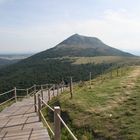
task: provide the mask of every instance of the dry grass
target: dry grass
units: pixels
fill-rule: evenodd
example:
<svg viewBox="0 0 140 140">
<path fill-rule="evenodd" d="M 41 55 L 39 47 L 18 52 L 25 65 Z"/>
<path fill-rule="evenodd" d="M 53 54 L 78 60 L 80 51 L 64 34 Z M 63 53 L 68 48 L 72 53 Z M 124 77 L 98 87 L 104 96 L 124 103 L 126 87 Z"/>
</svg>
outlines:
<svg viewBox="0 0 140 140">
<path fill-rule="evenodd" d="M 115 140 L 119 139 L 122 140 L 136 140 L 140 139 L 140 109 L 139 111 L 140 105 L 140 94 L 139 96 L 140 88 L 140 67 L 132 67 L 128 69 L 130 70 L 123 69 L 123 75 L 117 77 L 115 71 L 113 71 L 113 76 L 110 80 L 109 73 L 103 75 L 102 81 L 100 77 L 92 80 L 92 85 L 90 89 L 88 85 L 89 81 L 74 87 L 74 93 L 72 101 L 68 98 L 71 96 L 67 93 L 63 94 L 59 97 L 59 104 L 64 112 L 70 117 L 68 122 L 72 129 L 79 139 L 83 139 L 94 140 L 92 139 Z M 65 115 L 64 118 L 65 120 Z"/>
<path fill-rule="evenodd" d="M 75 62 L 72 64 L 82 64 L 93 63 L 97 64 L 104 63 L 140 63 L 140 57 L 129 57 L 115 56 L 99 56 L 95 57 L 78 57 L 76 58 L 75 56 Z"/>
</svg>

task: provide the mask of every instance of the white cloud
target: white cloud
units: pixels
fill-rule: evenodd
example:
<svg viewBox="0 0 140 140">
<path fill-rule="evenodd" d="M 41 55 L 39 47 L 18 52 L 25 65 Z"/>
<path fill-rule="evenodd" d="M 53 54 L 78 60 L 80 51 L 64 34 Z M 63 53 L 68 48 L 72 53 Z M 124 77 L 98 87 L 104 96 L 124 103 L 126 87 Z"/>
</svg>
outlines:
<svg viewBox="0 0 140 140">
<path fill-rule="evenodd" d="M 105 12 L 105 13 L 102 19 L 95 19 L 84 21 L 83 21 L 80 23 L 76 21 L 75 21 L 72 23 L 68 23 L 64 24 L 62 28 L 66 26 L 67 26 L 68 30 L 70 30 L 72 29 L 79 33 L 92 36 L 96 36 L 100 38 L 102 40 L 109 45 L 125 51 L 140 51 L 140 35 L 139 37 L 140 31 L 140 19 L 137 19 L 132 16 L 133 15 L 126 14 L 129 13 L 125 10 L 113 11 L 112 10 Z"/>
<path fill-rule="evenodd" d="M 72 21 L 72 20 L 64 22 L 64 21 L 60 23 L 47 24 L 49 23 L 40 24 L 29 27 L 9 29 L 5 28 L 0 29 L 0 44 L 1 50 L 6 51 L 12 48 L 16 51 L 31 51 L 29 50 L 36 51 L 34 50 L 39 51 L 44 50 L 55 45 L 72 34 L 77 33 L 85 35 L 94 36 L 98 37 L 99 38 L 104 42 L 109 45 L 116 48 L 131 52 L 138 51 L 140 52 L 140 35 L 139 37 L 140 31 L 140 19 L 137 19 L 132 16 L 134 15 L 129 15 L 127 11 L 124 9 L 122 9 L 118 11 L 109 10 L 105 11 L 103 16 L 102 19 L 95 19 L 76 21 L 77 20 Z M 5 40 L 3 39 L 6 38 Z"/>
<path fill-rule="evenodd" d="M 109 45 L 123 50 L 126 51 L 139 51 L 140 49 L 140 35 L 139 37 L 140 31 L 140 21 L 139 19 L 135 19 L 132 15 L 129 15 L 127 11 L 123 9 L 116 12 L 117 11 L 107 10 L 105 13 L 102 19 L 94 19 L 78 22 L 80 21 L 71 21 L 61 24 L 55 28 L 56 33 L 56 37 L 60 38 L 59 35 L 62 36 L 74 33 L 76 32 L 79 33 L 92 36 L 95 36 L 99 38 Z"/>
</svg>

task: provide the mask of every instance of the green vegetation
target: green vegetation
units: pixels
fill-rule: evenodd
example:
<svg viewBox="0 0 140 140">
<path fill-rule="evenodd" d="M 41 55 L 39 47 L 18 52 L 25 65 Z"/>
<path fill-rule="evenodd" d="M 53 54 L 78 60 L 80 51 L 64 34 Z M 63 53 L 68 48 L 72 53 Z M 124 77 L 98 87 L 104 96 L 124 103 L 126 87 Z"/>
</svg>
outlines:
<svg viewBox="0 0 140 140">
<path fill-rule="evenodd" d="M 13 101 L 10 101 L 2 105 L 0 105 L 0 112 L 7 107 L 11 105 L 15 102 L 15 100 L 11 100 Z"/>
<path fill-rule="evenodd" d="M 109 69 L 113 66 L 122 65 L 128 64 L 126 65 L 135 64 L 140 64 L 140 60 L 139 57 L 127 57 L 111 56 L 91 57 L 72 57 L 52 58 L 50 59 L 44 56 L 44 59 L 40 58 L 37 58 L 33 56 L 33 57 L 25 59 L 20 62 L 7 67 L 0 70 L 0 91 L 1 93 L 11 89 L 16 86 L 18 88 L 22 87 L 23 88 L 29 87 L 33 85 L 33 84 L 58 83 L 62 80 L 62 77 L 65 81 L 69 82 L 69 77 L 72 76 L 74 77 L 73 81 L 87 80 L 89 76 L 89 72 L 93 72 L 92 73 L 93 78 L 100 74 L 108 69 Z"/>
<path fill-rule="evenodd" d="M 112 67 L 116 67 L 121 65 L 130 64 L 140 64 L 139 60 L 140 61 L 138 57 L 125 57 L 111 56 L 91 57 L 69 57 L 55 58 L 51 58 L 51 59 L 44 56 L 44 59 L 40 58 L 37 58 L 33 56 L 20 62 L 7 67 L 0 70 L 0 93 L 13 89 L 13 87 L 22 88 L 26 88 L 32 86 L 33 84 L 60 83 L 62 79 L 67 83 L 69 83 L 70 77 L 71 76 L 73 77 L 73 81 L 84 81 L 89 79 L 89 72 L 92 72 L 92 78 L 94 78 L 104 72 L 112 68 Z M 8 99 L 5 96 L 4 99 L 3 98 L 1 99 L 0 97 L 0 101 L 3 100 Z"/>
<path fill-rule="evenodd" d="M 11 60 L 0 58 L 0 68 L 2 68 L 10 65 L 15 63 L 19 61 L 20 60 Z"/>
<path fill-rule="evenodd" d="M 75 60 L 74 64 L 83 64 L 92 63 L 96 64 L 107 63 L 116 63 L 120 65 L 120 64 L 131 65 L 136 64 L 134 65 L 139 64 L 140 64 L 140 57 L 132 57 L 116 56 L 98 56 L 94 57 L 78 57 L 72 58 Z"/>
<path fill-rule="evenodd" d="M 116 71 L 112 71 L 112 79 L 110 73 L 107 73 L 101 77 L 96 77 L 98 78 L 92 80 L 92 85 L 90 89 L 89 82 L 82 82 L 75 86 L 74 85 L 74 90 L 73 99 L 70 99 L 70 96 L 68 92 L 64 93 L 57 98 L 53 99 L 51 103 L 52 106 L 56 105 L 60 105 L 62 110 L 62 116 L 65 121 L 70 127 L 79 140 L 96 140 L 100 139 L 105 140 L 136 140 L 140 139 L 140 109 L 139 111 L 140 105 L 140 94 L 139 96 L 140 88 L 140 67 L 131 67 L 128 69 L 124 68 L 119 70 L 119 76 L 117 76 Z M 63 132 L 62 140 L 72 140 L 68 134 L 67 136 L 67 131 L 63 127 L 62 134 Z"/>
<path fill-rule="evenodd" d="M 22 87 L 23 88 L 29 87 L 33 85 L 33 84 L 58 83 L 62 80 L 62 77 L 65 81 L 69 82 L 69 77 L 72 76 L 74 77 L 74 81 L 85 80 L 87 80 L 90 71 L 94 73 L 94 77 L 99 74 L 103 71 L 107 70 L 109 68 L 115 64 L 93 64 L 95 63 L 89 64 L 85 64 L 77 65 L 71 64 L 74 62 L 70 60 L 72 59 L 65 59 L 65 58 L 61 60 L 59 59 L 44 59 L 42 60 L 38 59 L 38 60 L 29 58 L 27 59 L 22 61 L 18 63 L 2 69 L 0 71 L 0 92 L 3 92 L 11 89 L 16 86 L 18 88 Z"/>
<path fill-rule="evenodd" d="M 93 78 L 100 74 L 109 69 L 113 66 L 131 63 L 139 64 L 140 62 L 138 57 L 134 57 L 133 55 L 116 49 L 104 44 L 101 40 L 93 37 L 88 37 L 75 34 L 52 48 L 42 52 L 34 55 L 15 64 L 0 69 L 0 93 L 4 92 L 13 88 L 14 87 L 21 88 L 26 88 L 31 86 L 34 84 L 58 83 L 63 79 L 67 84 L 69 81 L 69 77 L 72 76 L 74 81 L 87 80 L 89 76 L 89 72 L 93 72 L 92 73 Z M 9 58 L 12 56 L 6 56 Z"/>
<path fill-rule="evenodd" d="M 140 65 L 140 58 L 116 49 L 104 44 L 103 42 L 96 38 L 82 36 L 75 34 L 62 42 L 53 48 L 47 50 L 32 56 L 17 63 L 0 69 L 0 93 L 13 89 L 13 87 L 22 88 L 26 88 L 31 86 L 34 84 L 59 83 L 63 80 L 68 84 L 71 76 L 73 77 L 74 82 L 82 81 L 77 85 L 75 85 L 73 99 L 69 100 L 70 96 L 68 92 L 63 94 L 58 98 L 53 100 L 51 103 L 52 105 L 54 101 L 56 105 L 60 105 L 62 109 L 62 116 L 65 121 L 80 140 L 107 139 L 117 140 L 132 139 L 134 140 L 139 139 L 139 127 L 140 113 L 137 109 L 140 107 L 139 100 L 139 75 L 137 75 L 139 68 L 130 68 L 130 70 L 123 69 L 119 69 L 119 75 L 114 69 L 117 67 L 121 67 L 127 65 Z M 62 127 L 62 139 L 65 140 L 71 139 L 67 131 Z M 4 97 L 0 98 L 0 103 L 6 100 L 13 95 L 11 94 L 3 96 Z M 89 75 L 90 71 L 92 74 L 92 78 L 93 78 L 91 87 L 89 87 Z M 50 120 L 52 118 L 52 114 L 48 113 L 44 115 Z M 112 71 L 111 73 L 107 73 L 107 71 Z M 134 76 L 133 72 L 137 72 Z M 23 96 L 27 93 L 22 93 Z"/>
<path fill-rule="evenodd" d="M 19 61 L 28 57 L 32 55 L 33 54 L 2 54 L 4 55 L 0 54 L 0 69 L 4 67 L 6 67 L 15 63 L 19 62 Z"/>
</svg>

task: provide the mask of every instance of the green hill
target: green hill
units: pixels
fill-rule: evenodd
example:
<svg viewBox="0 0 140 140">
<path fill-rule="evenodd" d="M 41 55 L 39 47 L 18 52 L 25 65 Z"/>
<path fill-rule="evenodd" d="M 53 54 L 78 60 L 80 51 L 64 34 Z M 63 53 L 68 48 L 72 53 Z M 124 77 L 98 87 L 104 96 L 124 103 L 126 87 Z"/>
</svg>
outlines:
<svg viewBox="0 0 140 140">
<path fill-rule="evenodd" d="M 139 85 L 140 81 L 136 78 L 139 76 L 138 67 L 124 72 L 122 77 L 115 77 L 116 73 L 115 71 L 112 78 L 104 78 L 105 75 L 101 77 L 96 77 L 99 75 L 106 72 L 113 68 L 120 67 L 123 65 L 131 65 L 140 64 L 140 58 L 116 49 L 110 47 L 104 44 L 103 42 L 96 38 L 81 36 L 76 34 L 70 37 L 59 44 L 53 48 L 49 49 L 45 51 L 34 55 L 15 64 L 0 69 L 0 93 L 11 89 L 14 87 L 20 88 L 24 88 L 34 85 L 32 84 L 59 83 L 63 80 L 68 83 L 71 75 L 74 81 L 82 81 L 79 85 L 74 87 L 74 98 L 71 100 L 69 100 L 69 92 L 64 97 L 63 95 L 57 100 L 56 104 L 60 105 L 63 111 L 62 114 L 65 120 L 76 134 L 77 137 L 81 140 L 94 140 L 92 139 L 100 140 L 116 139 L 123 140 L 128 139 L 135 140 L 139 139 L 139 115 Z M 88 82 L 83 82 L 89 80 L 89 72 L 93 73 L 92 74 L 92 78 L 98 78 L 94 80 L 93 79 L 91 88 L 88 87 Z M 67 137 L 63 136 L 63 139 L 69 140 Z M 64 129 L 63 131 L 64 135 L 66 133 Z M 104 80 L 99 80 L 101 78 Z"/>
<path fill-rule="evenodd" d="M 81 36 L 81 35 L 76 34 L 74 35 L 73 35 L 56 46 L 52 48 L 34 55 L 23 60 L 17 63 L 7 67 L 0 70 L 0 92 L 2 92 L 10 89 L 16 86 L 17 87 L 28 87 L 34 84 L 53 83 L 59 83 L 62 79 L 66 81 L 67 82 L 69 82 L 69 77 L 72 76 L 74 81 L 85 80 L 87 80 L 89 73 L 90 72 L 94 73 L 93 77 L 95 77 L 99 74 L 103 72 L 113 66 L 118 65 L 121 61 L 121 65 L 127 62 L 136 63 L 136 64 L 140 63 L 139 58 L 135 57 L 131 54 L 127 53 L 121 51 L 104 44 L 103 42 L 96 38 L 92 37 Z M 82 59 L 82 63 L 80 62 Z"/>
<path fill-rule="evenodd" d="M 70 93 L 66 92 L 57 97 L 52 101 L 50 103 L 51 106 L 57 105 L 61 106 L 62 114 L 63 118 L 72 130 L 79 140 L 85 140 L 139 140 L 140 138 L 140 109 L 139 111 L 140 105 L 140 67 L 132 67 L 128 68 L 119 69 L 119 76 L 117 76 L 117 72 L 115 69 L 112 73 L 112 76 L 110 75 L 111 73 L 107 73 L 102 76 L 92 80 L 92 84 L 90 89 L 89 81 L 80 83 L 75 85 L 74 88 L 73 98 L 70 100 Z M 63 134 L 62 138 L 63 140 L 68 139 L 66 140 L 71 140 L 71 137 L 67 133 L 64 127 L 62 131 Z"/>
</svg>

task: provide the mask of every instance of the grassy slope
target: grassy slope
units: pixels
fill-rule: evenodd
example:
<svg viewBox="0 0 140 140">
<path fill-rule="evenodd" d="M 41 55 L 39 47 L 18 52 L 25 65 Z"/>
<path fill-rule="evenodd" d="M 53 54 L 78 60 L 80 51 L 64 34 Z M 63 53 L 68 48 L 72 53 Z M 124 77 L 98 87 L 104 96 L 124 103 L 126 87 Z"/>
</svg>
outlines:
<svg viewBox="0 0 140 140">
<path fill-rule="evenodd" d="M 3 91 L 9 90 L 14 87 L 23 87 L 25 88 L 30 86 L 34 84 L 53 83 L 59 83 L 62 79 L 62 78 L 67 81 L 69 81 L 69 76 L 73 76 L 73 80 L 76 81 L 82 80 L 86 80 L 86 77 L 88 77 L 90 71 L 95 74 L 92 76 L 94 77 L 112 66 L 119 65 L 120 63 L 125 65 L 126 64 L 131 62 L 132 64 L 139 63 L 140 65 L 140 58 L 138 57 L 123 57 L 111 56 L 91 57 L 70 57 L 56 58 L 48 59 L 47 56 L 38 56 L 34 55 L 34 56 L 28 58 L 19 62 L 19 63 L 14 64 L 5 68 L 0 69 L 0 92 L 5 92 Z"/>
<path fill-rule="evenodd" d="M 74 96 L 72 100 L 69 99 L 69 95 L 67 92 L 59 97 L 59 102 L 54 104 L 60 104 L 63 111 L 62 115 L 67 123 L 68 123 L 73 131 L 79 139 L 84 140 L 102 139 L 104 140 L 108 139 L 115 140 L 119 139 L 122 140 L 136 140 L 140 139 L 140 109 L 139 111 L 140 105 L 140 97 L 139 93 L 140 89 L 139 82 L 140 84 L 140 67 L 132 67 L 128 70 L 123 70 L 122 76 L 116 77 L 116 73 L 115 71 L 112 79 L 104 77 L 110 77 L 110 74 L 107 74 L 102 77 L 105 80 L 100 80 L 101 78 L 98 78 L 92 81 L 92 86 L 90 89 L 87 82 L 86 82 L 74 87 Z M 65 136 L 63 136 L 62 140 L 67 139 L 72 139 Z M 63 130 L 64 135 L 67 135 L 66 131 Z M 55 103 L 55 98 L 54 101 Z"/>
<path fill-rule="evenodd" d="M 107 63 L 111 64 L 110 63 L 125 64 L 125 65 L 128 64 L 140 64 L 140 57 L 134 57 L 118 56 L 103 56 L 87 57 L 72 57 L 66 56 L 68 57 L 62 57 L 52 58 L 48 58 L 53 60 L 54 59 L 58 60 L 57 59 L 64 61 L 66 60 L 70 60 L 74 63 L 71 64 L 77 64 L 75 65 L 83 64 L 87 64 L 92 63 L 96 64 Z M 48 60 L 47 58 L 46 60 Z"/>
<path fill-rule="evenodd" d="M 139 63 L 140 65 L 140 57 L 130 57 L 116 56 L 98 56 L 94 57 L 76 57 L 72 59 L 76 59 L 75 60 L 74 64 L 82 64 L 93 63 L 97 64 L 102 63 L 111 63 L 126 64 L 132 64 L 136 63 L 135 64 Z"/>
</svg>

